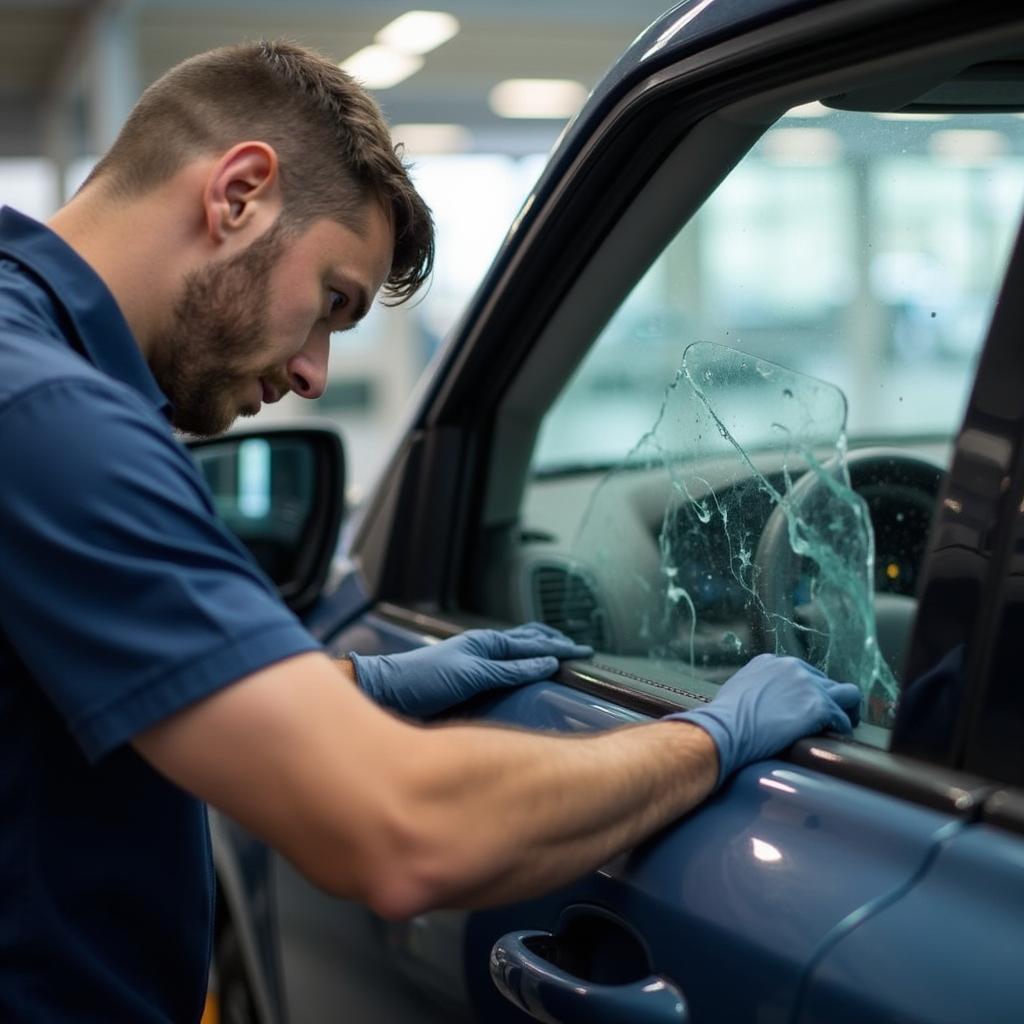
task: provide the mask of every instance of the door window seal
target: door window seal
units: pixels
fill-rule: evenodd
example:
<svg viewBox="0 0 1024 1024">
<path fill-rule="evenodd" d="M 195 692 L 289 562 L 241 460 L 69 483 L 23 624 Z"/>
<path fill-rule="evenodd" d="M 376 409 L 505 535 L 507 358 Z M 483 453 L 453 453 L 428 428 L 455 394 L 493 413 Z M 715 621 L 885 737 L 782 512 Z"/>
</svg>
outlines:
<svg viewBox="0 0 1024 1024">
<path fill-rule="evenodd" d="M 779 757 L 794 764 L 967 821 L 982 820 L 988 799 L 1002 790 L 986 779 L 877 749 L 836 735 L 823 735 L 797 741 Z M 679 689 L 675 700 L 615 683 L 613 677 L 624 674 L 605 666 L 598 668 L 585 662 L 563 666 L 554 681 L 655 719 L 687 706 L 678 696 L 694 701 L 707 701 L 706 697 Z M 497 624 L 482 619 L 460 624 L 434 610 L 418 610 L 383 601 L 375 606 L 372 612 L 387 622 L 418 635 L 446 639 L 468 628 L 492 627 Z M 1004 817 L 1008 822 L 1004 827 L 1024 832 L 1024 793 L 1017 802 L 991 804 L 987 813 L 992 824 L 1002 825 Z M 675 689 L 638 676 L 634 678 L 668 690 Z"/>
</svg>

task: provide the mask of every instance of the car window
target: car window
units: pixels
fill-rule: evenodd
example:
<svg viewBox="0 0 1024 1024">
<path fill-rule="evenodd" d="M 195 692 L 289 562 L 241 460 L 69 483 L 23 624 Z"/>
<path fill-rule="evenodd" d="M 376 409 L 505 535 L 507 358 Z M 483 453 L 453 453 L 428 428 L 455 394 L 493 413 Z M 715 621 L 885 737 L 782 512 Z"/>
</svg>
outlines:
<svg viewBox="0 0 1024 1024">
<path fill-rule="evenodd" d="M 545 419 L 532 464 L 540 472 L 584 465 L 608 465 L 623 457 L 651 423 L 687 343 L 704 339 L 737 348 L 841 385 L 848 396 L 852 442 L 920 435 L 948 437 L 960 423 L 973 367 L 1019 219 L 1024 179 L 1024 121 L 1016 115 L 881 115 L 833 110 L 813 104 L 796 109 L 767 133 L 651 267 L 595 343 L 588 358 Z"/>
<path fill-rule="evenodd" d="M 522 541 L 515 581 L 526 614 L 542 618 L 599 648 L 599 661 L 628 679 L 671 680 L 708 695 L 741 663 L 760 650 L 797 654 L 862 687 L 867 697 L 865 739 L 881 743 L 893 717 L 898 677 L 915 610 L 914 592 L 935 499 L 1020 216 L 1024 186 L 1024 120 L 1013 114 L 902 115 L 836 111 L 817 103 L 796 108 L 769 130 L 655 261 L 614 314 L 541 423 L 520 515 Z"/>
</svg>

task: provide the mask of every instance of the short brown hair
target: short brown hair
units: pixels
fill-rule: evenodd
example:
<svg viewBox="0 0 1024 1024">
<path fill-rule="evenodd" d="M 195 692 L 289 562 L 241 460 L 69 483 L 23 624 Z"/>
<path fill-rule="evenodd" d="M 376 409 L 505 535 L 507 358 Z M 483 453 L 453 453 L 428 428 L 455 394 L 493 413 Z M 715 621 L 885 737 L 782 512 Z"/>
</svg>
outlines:
<svg viewBox="0 0 1024 1024">
<path fill-rule="evenodd" d="M 144 91 L 110 150 L 96 166 L 86 183 L 103 178 L 119 195 L 137 196 L 164 182 L 193 158 L 227 149 L 238 142 L 254 138 L 272 145 L 278 154 L 283 200 L 282 219 L 289 228 L 298 229 L 324 215 L 361 232 L 360 215 L 369 199 L 375 198 L 388 214 L 395 237 L 392 268 L 383 290 L 397 303 L 409 298 L 430 274 L 434 253 L 434 230 L 430 211 L 414 188 L 377 103 L 345 71 L 312 50 L 287 41 L 262 41 L 216 49 L 197 55 L 172 68 Z"/>
</svg>

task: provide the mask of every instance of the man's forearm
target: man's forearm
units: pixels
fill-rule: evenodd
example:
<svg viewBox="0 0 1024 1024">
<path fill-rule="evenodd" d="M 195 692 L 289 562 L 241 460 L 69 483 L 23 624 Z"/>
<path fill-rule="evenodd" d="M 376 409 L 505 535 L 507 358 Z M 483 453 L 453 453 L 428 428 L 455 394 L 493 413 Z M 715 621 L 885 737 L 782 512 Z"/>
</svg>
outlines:
<svg viewBox="0 0 1024 1024">
<path fill-rule="evenodd" d="M 718 767 L 715 745 L 700 727 L 675 722 L 650 724 L 587 737 L 553 736 L 477 726 L 450 725 L 425 731 L 420 738 L 425 749 L 409 760 L 412 770 L 405 781 L 415 839 L 410 845 L 422 859 L 421 872 L 436 893 L 429 902 L 470 907 L 493 904 L 533 895 L 574 878 L 638 842 L 699 803 L 713 789 Z M 356 682 L 353 664 L 346 658 L 334 662 L 346 679 Z"/>
<path fill-rule="evenodd" d="M 712 703 L 685 713 L 702 721 L 665 721 L 584 737 L 555 736 L 474 725 L 420 727 L 383 712 L 354 687 L 338 684 L 338 667 L 316 652 L 278 663 L 216 693 L 133 738 L 137 751 L 174 782 L 235 818 L 288 856 L 312 881 L 341 896 L 360 899 L 387 916 L 403 916 L 439 905 L 477 906 L 526 897 L 580 876 L 692 808 L 732 771 L 826 727 L 850 731 L 850 720 L 838 702 L 855 709 L 861 698 L 856 686 L 834 683 L 796 659 L 756 658 L 727 681 Z"/>
<path fill-rule="evenodd" d="M 183 787 L 227 813 L 280 850 L 314 882 L 340 896 L 362 900 L 385 916 L 401 917 L 440 905 L 484 905 L 529 896 L 579 876 L 693 806 L 712 789 L 718 771 L 714 744 L 700 728 L 684 723 L 655 723 L 587 737 L 568 737 L 473 725 L 417 726 L 381 711 L 352 687 L 338 684 L 338 668 L 319 653 L 310 653 L 273 665 L 187 709 L 134 739 L 137 749 L 154 766 Z"/>
<path fill-rule="evenodd" d="M 383 908 L 398 917 L 436 905 L 481 906 L 528 897 L 569 881 L 644 839 L 700 802 L 713 789 L 718 769 L 715 745 L 700 727 L 680 722 L 667 722 L 622 729 L 592 737 L 551 736 L 472 726 L 449 726 L 426 731 L 419 738 L 405 779 L 410 827 L 406 838 L 403 869 L 396 876 L 393 907 Z"/>
</svg>

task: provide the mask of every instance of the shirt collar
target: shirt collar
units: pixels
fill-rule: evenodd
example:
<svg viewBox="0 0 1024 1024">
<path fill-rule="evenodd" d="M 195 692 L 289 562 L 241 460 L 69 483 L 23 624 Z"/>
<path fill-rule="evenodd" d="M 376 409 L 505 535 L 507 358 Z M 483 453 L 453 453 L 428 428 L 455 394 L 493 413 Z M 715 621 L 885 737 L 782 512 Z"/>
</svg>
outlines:
<svg viewBox="0 0 1024 1024">
<path fill-rule="evenodd" d="M 54 302 L 65 312 L 85 356 L 102 372 L 134 388 L 170 420 L 171 404 L 158 386 L 114 297 L 97 273 L 77 252 L 47 226 L 9 207 L 0 210 L 0 255 L 8 256 L 31 271 L 49 293 Z"/>
</svg>

